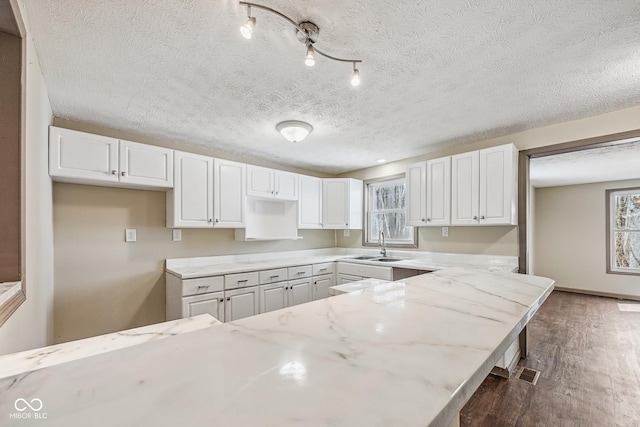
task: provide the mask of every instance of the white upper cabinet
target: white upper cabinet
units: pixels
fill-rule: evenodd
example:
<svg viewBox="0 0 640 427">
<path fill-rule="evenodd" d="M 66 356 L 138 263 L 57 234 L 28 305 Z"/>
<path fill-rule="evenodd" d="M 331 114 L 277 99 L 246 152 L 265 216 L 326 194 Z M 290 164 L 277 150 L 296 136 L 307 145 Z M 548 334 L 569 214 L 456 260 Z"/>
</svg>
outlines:
<svg viewBox="0 0 640 427">
<path fill-rule="evenodd" d="M 513 144 L 506 145 L 480 150 L 479 162 L 480 170 L 479 211 L 481 224 L 517 225 L 517 167 L 518 155 L 517 150 Z"/>
<path fill-rule="evenodd" d="M 452 156 L 452 178 L 451 225 L 517 225 L 517 151 L 513 143 L 500 146 Z"/>
<path fill-rule="evenodd" d="M 246 164 L 223 160 L 215 158 L 214 161 L 214 177 L 213 181 L 214 193 L 214 219 L 213 226 L 223 228 L 240 228 L 245 227 Z"/>
<path fill-rule="evenodd" d="M 409 165 L 406 170 L 406 187 L 407 191 L 406 208 L 406 217 L 407 225 L 414 226 L 422 226 L 426 225 L 427 212 L 426 203 L 427 198 L 426 181 L 426 162 L 423 161 Z"/>
<path fill-rule="evenodd" d="M 173 150 L 139 143 L 55 127 L 50 127 L 49 144 L 50 156 L 49 173 L 55 180 L 94 184 L 115 185 L 120 184 L 124 186 L 169 188 L 173 186 Z"/>
<path fill-rule="evenodd" d="M 426 161 L 426 221 L 428 226 L 443 226 L 450 225 L 451 221 L 451 157 L 446 157 Z"/>
<path fill-rule="evenodd" d="M 174 156 L 174 189 L 167 194 L 167 227 L 173 228 L 186 227 L 184 228 L 213 227 L 213 168 L 214 158 L 185 152 L 175 151 Z"/>
<path fill-rule="evenodd" d="M 285 200 L 290 200 L 294 201 L 298 200 L 298 175 L 293 173 L 266 168 L 258 166 L 247 165 L 247 188 L 246 192 L 247 196 Z"/>
<path fill-rule="evenodd" d="M 117 183 L 119 175 L 118 160 L 118 139 L 85 133 L 51 126 L 49 130 L 49 156 L 50 160 L 49 169 L 50 175 L 55 178 L 73 178 L 79 181 L 85 180 Z"/>
<path fill-rule="evenodd" d="M 329 178 L 323 180 L 322 219 L 323 228 L 332 229 L 362 229 L 363 213 L 363 182 L 359 180 L 348 178 Z"/>
<path fill-rule="evenodd" d="M 322 179 L 315 177 L 302 175 L 298 177 L 300 189 L 299 193 L 298 216 L 298 229 L 317 229 L 322 228 Z"/>
<path fill-rule="evenodd" d="M 173 187 L 173 150 L 124 140 L 119 140 L 119 158 L 120 182 L 123 183 L 148 186 L 167 187 Z"/>
<path fill-rule="evenodd" d="M 451 220 L 451 225 L 477 225 L 479 221 L 479 151 L 475 151 L 451 156 L 452 170 Z"/>
</svg>

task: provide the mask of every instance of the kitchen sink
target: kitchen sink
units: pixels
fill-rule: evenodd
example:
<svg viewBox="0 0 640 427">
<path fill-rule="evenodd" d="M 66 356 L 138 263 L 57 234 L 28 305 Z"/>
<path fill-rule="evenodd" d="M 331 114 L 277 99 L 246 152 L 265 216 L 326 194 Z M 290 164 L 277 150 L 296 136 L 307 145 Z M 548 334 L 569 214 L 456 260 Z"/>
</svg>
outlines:
<svg viewBox="0 0 640 427">
<path fill-rule="evenodd" d="M 372 260 L 370 261 L 387 262 L 395 262 L 404 260 L 401 258 L 385 257 L 381 257 L 379 258 L 370 259 Z"/>
<path fill-rule="evenodd" d="M 372 260 L 378 258 L 377 256 L 358 256 L 350 259 L 359 260 Z"/>
</svg>

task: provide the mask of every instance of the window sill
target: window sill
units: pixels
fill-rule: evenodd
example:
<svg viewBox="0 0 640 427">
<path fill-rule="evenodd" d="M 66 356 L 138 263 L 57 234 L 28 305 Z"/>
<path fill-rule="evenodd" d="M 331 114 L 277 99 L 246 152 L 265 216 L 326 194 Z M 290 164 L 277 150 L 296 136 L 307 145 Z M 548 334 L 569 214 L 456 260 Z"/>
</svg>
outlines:
<svg viewBox="0 0 640 427">
<path fill-rule="evenodd" d="M 13 314 L 22 303 L 26 300 L 22 285 L 22 282 L 8 282 L 4 283 L 0 283 L 0 326 Z"/>
</svg>

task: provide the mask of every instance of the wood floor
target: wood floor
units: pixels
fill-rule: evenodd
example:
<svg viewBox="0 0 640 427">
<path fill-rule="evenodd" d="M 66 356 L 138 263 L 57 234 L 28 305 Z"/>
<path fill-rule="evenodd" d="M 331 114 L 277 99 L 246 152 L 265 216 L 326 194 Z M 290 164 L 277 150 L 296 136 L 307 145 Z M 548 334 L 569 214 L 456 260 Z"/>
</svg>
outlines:
<svg viewBox="0 0 640 427">
<path fill-rule="evenodd" d="M 486 379 L 461 412 L 461 427 L 538 426 L 627 426 L 640 427 L 640 312 L 620 312 L 617 304 L 640 304 L 637 302 L 562 292 L 553 292 L 529 324 L 529 355 L 519 365 L 542 371 L 535 386 L 515 378 L 507 380 L 490 376 Z"/>
</svg>

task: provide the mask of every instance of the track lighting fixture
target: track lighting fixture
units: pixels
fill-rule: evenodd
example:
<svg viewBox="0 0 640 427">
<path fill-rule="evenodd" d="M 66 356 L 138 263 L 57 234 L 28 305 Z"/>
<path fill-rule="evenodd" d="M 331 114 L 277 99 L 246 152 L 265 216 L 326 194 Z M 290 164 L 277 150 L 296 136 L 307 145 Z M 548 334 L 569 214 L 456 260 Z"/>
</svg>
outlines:
<svg viewBox="0 0 640 427">
<path fill-rule="evenodd" d="M 248 18 L 245 24 L 241 27 L 240 31 L 245 38 L 251 39 L 256 23 L 256 18 L 251 16 L 251 7 L 262 9 L 279 16 L 288 22 L 296 28 L 296 36 L 299 41 L 306 45 L 305 65 L 310 66 L 315 66 L 315 60 L 314 55 L 316 54 L 335 61 L 342 62 L 349 62 L 353 64 L 353 71 L 351 83 L 354 87 L 360 85 L 360 74 L 357 68 L 357 63 L 361 63 L 363 60 L 355 59 L 346 59 L 335 57 L 318 50 L 315 44 L 319 35 L 319 28 L 314 23 L 307 21 L 297 23 L 287 16 L 269 7 L 249 2 L 240 1 L 239 4 L 247 6 L 247 12 Z"/>
</svg>

